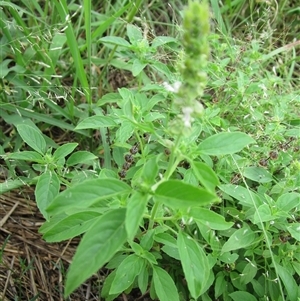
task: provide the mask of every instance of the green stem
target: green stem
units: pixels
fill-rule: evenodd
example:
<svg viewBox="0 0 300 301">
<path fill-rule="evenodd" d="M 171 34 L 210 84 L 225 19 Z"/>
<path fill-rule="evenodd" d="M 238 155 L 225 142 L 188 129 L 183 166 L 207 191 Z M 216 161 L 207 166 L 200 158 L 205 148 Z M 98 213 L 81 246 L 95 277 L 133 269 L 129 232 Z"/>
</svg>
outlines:
<svg viewBox="0 0 300 301">
<path fill-rule="evenodd" d="M 171 150 L 170 159 L 168 163 L 168 166 L 164 175 L 164 180 L 168 180 L 173 173 L 177 167 L 177 166 L 181 159 L 180 160 L 179 156 L 178 156 L 176 151 L 181 141 L 181 137 L 182 136 L 178 135 L 175 142 L 173 149 Z"/>
<path fill-rule="evenodd" d="M 154 201 L 154 205 L 151 212 L 151 215 L 149 224 L 148 229 L 149 230 L 153 229 L 155 217 L 158 209 L 160 205 L 160 202 L 156 201 Z"/>
<path fill-rule="evenodd" d="M 175 142 L 174 146 L 171 152 L 170 159 L 168 163 L 168 166 L 164 175 L 163 179 L 157 183 L 151 189 L 155 190 L 158 185 L 162 182 L 168 180 L 173 173 L 177 167 L 177 166 L 181 159 L 177 154 L 177 149 L 180 144 L 181 140 L 181 135 L 178 135 Z M 148 230 L 152 229 L 154 225 L 154 221 L 158 210 L 162 203 L 158 201 L 154 201 L 154 205 L 152 209 L 151 214 Z"/>
<path fill-rule="evenodd" d="M 143 1 L 144 0 L 140 0 L 136 1 L 132 1 L 133 3 L 133 7 L 129 13 L 128 12 L 127 18 L 127 22 L 130 23 L 131 23 L 137 12 L 141 5 Z"/>
</svg>

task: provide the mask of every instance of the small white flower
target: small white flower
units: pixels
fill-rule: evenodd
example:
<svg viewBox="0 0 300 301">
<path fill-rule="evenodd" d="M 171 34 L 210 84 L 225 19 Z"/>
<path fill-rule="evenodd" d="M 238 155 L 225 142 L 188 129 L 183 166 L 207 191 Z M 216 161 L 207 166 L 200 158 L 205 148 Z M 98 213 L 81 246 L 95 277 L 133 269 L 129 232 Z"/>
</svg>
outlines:
<svg viewBox="0 0 300 301">
<path fill-rule="evenodd" d="M 189 107 L 184 107 L 183 109 L 182 107 L 183 116 L 183 120 L 185 127 L 191 127 L 191 123 L 194 119 L 191 116 L 191 115 L 193 112 L 193 108 Z"/>
<path fill-rule="evenodd" d="M 177 81 L 174 83 L 173 84 L 173 85 L 170 84 L 166 82 L 163 82 L 163 85 L 166 90 L 170 92 L 177 93 L 178 93 L 179 90 L 181 86 L 181 82 Z"/>
<path fill-rule="evenodd" d="M 257 86 L 260 87 L 262 89 L 263 93 L 263 97 L 265 98 L 269 97 L 268 96 L 267 92 L 268 90 L 264 84 L 261 84 Z"/>
</svg>

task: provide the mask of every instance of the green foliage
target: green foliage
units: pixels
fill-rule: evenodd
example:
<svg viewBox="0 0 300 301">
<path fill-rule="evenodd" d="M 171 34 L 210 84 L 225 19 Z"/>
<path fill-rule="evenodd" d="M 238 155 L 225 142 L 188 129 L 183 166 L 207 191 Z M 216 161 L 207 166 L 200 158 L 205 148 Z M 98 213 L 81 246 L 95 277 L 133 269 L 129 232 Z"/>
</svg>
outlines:
<svg viewBox="0 0 300 301">
<path fill-rule="evenodd" d="M 231 38 L 233 28 L 241 23 L 238 13 L 249 11 L 255 15 L 255 1 L 225 1 L 221 8 L 218 1 L 210 1 L 215 24 L 210 24 L 209 4 L 205 1 L 191 1 L 184 11 L 182 36 L 149 34 L 148 25 L 138 16 L 142 1 L 107 3 L 99 14 L 89 1 L 83 1 L 83 10 L 78 4 L 55 0 L 45 2 L 44 6 L 34 1 L 34 8 L 2 1 L 0 24 L 3 35 L 0 39 L 1 117 L 13 130 L 1 133 L 0 153 L 8 179 L 0 187 L 2 193 L 26 184 L 35 185 L 36 204 L 46 221 L 39 230 L 47 242 L 57 242 L 82 236 L 66 277 L 65 293 L 66 297 L 102 267 L 110 271 L 101 288 L 101 296 L 107 301 L 137 289 L 154 300 L 274 300 L 297 301 L 300 270 L 299 231 L 300 170 L 299 159 L 299 87 L 295 87 L 293 78 L 299 56 L 293 47 L 293 54 L 285 47 L 270 50 L 259 35 L 247 42 Z M 126 84 L 113 89 L 109 82 L 109 74 L 113 69 L 122 74 L 130 74 Z M 43 18 L 44 11 L 53 13 L 48 23 Z M 274 58 L 286 62 L 279 67 L 273 65 Z M 285 11 L 284 6 L 279 6 L 276 12 Z M 210 25 L 217 27 L 210 34 Z M 40 34 L 48 30 L 48 36 Z"/>
</svg>

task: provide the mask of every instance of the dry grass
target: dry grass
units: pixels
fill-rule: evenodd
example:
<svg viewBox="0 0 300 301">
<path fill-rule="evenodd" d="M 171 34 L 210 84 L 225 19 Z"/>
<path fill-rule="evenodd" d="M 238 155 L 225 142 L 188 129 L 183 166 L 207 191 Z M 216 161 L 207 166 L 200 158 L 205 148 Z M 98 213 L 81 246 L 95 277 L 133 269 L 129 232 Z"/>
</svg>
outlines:
<svg viewBox="0 0 300 301">
<path fill-rule="evenodd" d="M 63 300 L 63 286 L 64 272 L 70 263 L 78 243 L 78 239 L 74 239 L 68 242 L 64 243 L 47 244 L 38 232 L 38 229 L 43 222 L 43 218 L 35 205 L 33 189 L 29 187 L 22 191 L 14 191 L 0 196 L 1 203 L 0 208 L 0 244 L 2 247 L 2 262 L 0 266 L 0 300 Z M 100 300 L 93 294 L 98 293 L 92 287 L 92 282 L 97 282 L 97 277 L 94 277 L 74 293 L 68 300 Z"/>
</svg>

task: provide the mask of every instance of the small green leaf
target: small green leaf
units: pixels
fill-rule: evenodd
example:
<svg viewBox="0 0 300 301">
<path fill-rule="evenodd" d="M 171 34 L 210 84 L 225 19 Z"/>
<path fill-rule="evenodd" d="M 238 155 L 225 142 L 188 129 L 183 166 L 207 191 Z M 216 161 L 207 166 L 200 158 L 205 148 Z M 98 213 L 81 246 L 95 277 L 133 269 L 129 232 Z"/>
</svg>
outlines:
<svg viewBox="0 0 300 301">
<path fill-rule="evenodd" d="M 146 264 L 138 276 L 138 285 L 141 292 L 143 295 L 146 291 L 148 286 L 149 278 L 149 274 L 148 267 Z"/>
<path fill-rule="evenodd" d="M 114 279 L 111 286 L 110 290 L 110 294 L 118 294 L 126 290 L 134 281 L 137 275 L 139 275 L 141 271 L 145 268 L 146 264 L 146 260 L 140 257 L 135 254 L 131 254 L 124 259 L 117 269 L 115 278 Z"/>
<path fill-rule="evenodd" d="M 87 118 L 83 120 L 76 126 L 75 130 L 84 129 L 97 129 L 105 127 L 113 127 L 117 126 L 117 124 L 112 117 L 106 116 L 101 116 L 95 115 L 97 116 L 92 116 Z"/>
<path fill-rule="evenodd" d="M 191 185 L 177 180 L 169 180 L 160 184 L 155 191 L 155 196 L 158 201 L 162 201 L 166 205 L 172 208 L 185 208 L 202 206 L 213 203 L 213 202 L 217 201 L 217 196 L 209 192 L 204 189 L 197 187 Z"/>
<path fill-rule="evenodd" d="M 273 179 L 272 175 L 266 170 L 264 168 L 260 167 L 250 166 L 252 167 L 246 167 L 243 172 L 244 177 L 245 177 L 253 181 L 260 183 L 267 183 L 272 181 Z"/>
<path fill-rule="evenodd" d="M 0 64 L 0 78 L 2 79 L 6 77 L 8 73 L 12 71 L 12 69 L 10 68 L 8 68 L 8 66 L 12 60 L 10 59 L 7 59 L 3 60 Z"/>
<path fill-rule="evenodd" d="M 251 294 L 247 292 L 241 291 L 236 291 L 228 295 L 234 300 L 232 301 L 257 301 L 257 299 Z"/>
<path fill-rule="evenodd" d="M 262 200 L 260 198 L 257 194 L 242 186 L 229 184 L 224 184 L 226 185 L 219 185 L 219 187 L 222 191 L 238 200 L 240 204 L 241 204 L 248 207 L 252 207 L 255 205 L 254 204 L 258 207 L 263 204 Z"/>
<path fill-rule="evenodd" d="M 125 214 L 126 210 L 124 208 L 120 208 L 108 212 L 102 215 L 88 232 L 86 232 L 77 249 L 75 255 L 68 271 L 67 276 L 65 292 L 65 296 L 67 296 L 77 288 L 82 283 L 94 273 L 98 271 L 102 266 L 110 260 L 113 256 L 122 246 L 125 242 L 127 238 L 125 227 Z"/>
<path fill-rule="evenodd" d="M 207 138 L 199 144 L 198 149 L 201 154 L 211 155 L 216 156 L 220 155 L 233 154 L 240 151 L 245 147 L 250 144 L 255 142 L 255 140 L 249 136 L 244 133 L 240 132 L 225 132 L 223 133 L 219 133 L 211 136 Z"/>
<path fill-rule="evenodd" d="M 100 39 L 100 41 L 104 43 L 116 45 L 120 46 L 129 47 L 131 46 L 129 42 L 128 42 L 124 39 L 120 37 L 112 36 L 107 36 Z"/>
<path fill-rule="evenodd" d="M 195 299 L 205 292 L 203 290 L 206 284 L 210 270 L 208 260 L 203 250 L 197 243 L 193 238 L 189 237 L 184 233 L 181 230 L 178 235 L 177 243 L 181 261 L 181 263 L 191 296 Z"/>
<path fill-rule="evenodd" d="M 128 201 L 126 215 L 126 222 L 125 222 L 127 234 L 129 239 L 132 240 L 136 234 L 136 233 L 138 229 L 147 205 L 148 199 L 148 195 L 135 191 L 131 196 L 129 200 Z"/>
<path fill-rule="evenodd" d="M 135 129 L 135 127 L 130 121 L 124 120 L 121 125 L 116 132 L 116 142 L 121 143 L 126 143 L 126 142 L 132 135 Z"/>
<path fill-rule="evenodd" d="M 177 242 L 175 238 L 169 234 L 167 233 L 159 233 L 154 236 L 154 240 L 165 245 L 172 246 L 170 247 L 177 248 Z"/>
<path fill-rule="evenodd" d="M 18 124 L 17 126 L 17 130 L 19 134 L 23 140 L 25 142 L 33 149 L 39 153 L 43 155 L 46 151 L 46 142 L 42 134 L 38 129 L 34 128 L 29 125 L 25 124 Z"/>
<path fill-rule="evenodd" d="M 287 193 L 280 195 L 276 202 L 276 207 L 280 210 L 286 212 L 288 212 L 299 205 L 300 201 L 300 194 L 295 192 L 289 192 L 291 193 Z"/>
<path fill-rule="evenodd" d="M 241 283 L 243 284 L 247 284 L 252 281 L 256 274 L 258 269 L 257 270 L 257 266 L 252 262 L 249 262 L 244 268 L 241 274 L 240 275 L 241 279 Z"/>
<path fill-rule="evenodd" d="M 158 174 L 158 166 L 157 161 L 158 157 L 156 156 L 154 157 L 153 157 L 148 160 L 147 161 L 143 167 L 141 176 L 143 181 L 148 184 L 150 185 L 153 184 Z"/>
<path fill-rule="evenodd" d="M 110 288 L 114 279 L 116 274 L 116 270 L 114 270 L 106 277 L 103 285 L 101 289 L 101 297 L 105 298 L 105 301 L 112 301 L 116 299 L 116 297 L 120 294 L 115 294 L 113 295 L 109 294 Z"/>
<path fill-rule="evenodd" d="M 58 177 L 55 172 L 48 171 L 46 172 L 40 176 L 36 186 L 35 192 L 35 196 L 38 208 L 43 215 L 46 220 L 48 220 L 49 216 L 47 212 L 46 213 L 46 208 L 50 205 L 59 192 L 60 186 L 60 182 Z"/>
<path fill-rule="evenodd" d="M 246 227 L 239 229 L 234 232 L 225 243 L 222 248 L 221 252 L 223 253 L 228 252 L 234 250 L 245 248 L 249 246 L 254 242 L 255 238 L 255 233 L 249 228 L 244 228 Z"/>
<path fill-rule="evenodd" d="M 173 280 L 169 274 L 164 270 L 158 266 L 154 265 L 153 268 L 153 281 L 155 289 L 155 291 L 160 301 L 171 301 L 169 300 L 175 301 L 179 301 L 179 297 L 178 292 Z"/>
<path fill-rule="evenodd" d="M 178 40 L 172 37 L 166 36 L 158 36 L 156 37 L 152 40 L 151 47 L 157 48 L 159 46 L 166 45 L 164 44 L 171 43 L 178 43 Z"/>
<path fill-rule="evenodd" d="M 226 222 L 224 217 L 217 213 L 205 208 L 193 208 L 190 213 L 191 216 L 197 221 L 203 224 L 212 229 L 217 230 L 226 230 L 232 227 L 234 223 L 230 222 Z"/>
<path fill-rule="evenodd" d="M 34 184 L 37 182 L 36 178 L 32 179 L 30 179 L 26 177 L 19 177 L 18 179 L 12 180 L 8 179 L 0 184 L 0 195 L 12 190 L 15 189 L 22 187 L 27 184 L 32 185 L 30 184 Z"/>
<path fill-rule="evenodd" d="M 131 189 L 127 184 L 122 181 L 115 179 L 108 178 L 106 179 L 97 179 L 87 180 L 60 193 L 53 201 L 47 209 L 48 215 L 55 215 L 59 213 L 65 212 L 68 210 L 76 208 L 87 208 L 95 203 L 99 202 L 101 200 L 106 200 L 113 197 L 124 194 L 130 193 Z"/>
<path fill-rule="evenodd" d="M 141 31 L 138 27 L 131 24 L 128 24 L 127 27 L 127 35 L 129 39 L 131 44 L 133 44 L 141 41 L 142 39 L 143 41 L 143 35 Z"/>
<path fill-rule="evenodd" d="M 292 224 L 287 226 L 287 230 L 288 230 L 292 237 L 298 241 L 300 241 L 300 223 L 294 223 Z"/>
<path fill-rule="evenodd" d="M 268 204 L 261 204 L 263 205 L 259 206 L 253 217 L 253 222 L 254 224 L 258 224 L 262 222 L 266 222 L 268 221 L 275 220 L 276 218 L 276 216 L 273 216 L 270 208 Z"/>
<path fill-rule="evenodd" d="M 69 166 L 73 166 L 79 164 L 90 164 L 91 162 L 92 161 L 99 158 L 90 152 L 86 151 L 78 151 L 74 153 L 68 158 L 68 159 L 66 163 L 68 167 Z"/>
<path fill-rule="evenodd" d="M 223 293 L 226 289 L 227 288 L 227 284 L 224 275 L 225 274 L 221 272 L 221 274 L 220 272 L 216 278 L 214 289 L 215 299 L 216 299 L 223 294 Z"/>
<path fill-rule="evenodd" d="M 47 226 L 49 230 L 44 232 L 42 226 L 39 230 L 39 232 L 44 233 L 43 238 L 48 242 L 57 242 L 70 239 L 88 231 L 95 222 L 101 215 L 97 212 L 91 211 L 84 211 L 65 217 L 58 222 L 55 221 L 53 227 L 51 227 L 51 223 L 52 219 L 48 222 Z"/>
<path fill-rule="evenodd" d="M 195 161 L 191 162 L 192 168 L 193 171 L 197 178 L 204 187 L 208 190 L 212 192 L 214 191 L 216 186 L 220 184 L 217 176 L 213 170 L 206 164 L 202 162 L 193 162 Z"/>
<path fill-rule="evenodd" d="M 53 155 L 53 158 L 56 160 L 63 158 L 64 158 L 68 155 L 74 151 L 74 150 L 78 145 L 78 143 L 68 143 L 60 146 L 56 149 Z"/>
<path fill-rule="evenodd" d="M 147 63 L 144 63 L 139 60 L 140 59 L 136 59 L 133 61 L 132 70 L 131 68 L 132 74 L 134 77 L 138 76 L 141 72 L 147 65 Z"/>
<path fill-rule="evenodd" d="M 21 151 L 23 152 L 13 153 L 9 155 L 8 156 L 9 159 L 21 160 L 37 162 L 38 163 L 43 163 L 44 161 L 44 160 L 41 154 L 37 152 L 33 151 Z"/>
<path fill-rule="evenodd" d="M 159 233 L 155 235 L 154 240 L 160 243 L 164 244 L 164 246 L 160 249 L 164 252 L 169 255 L 169 256 L 178 260 L 180 260 L 179 251 L 178 252 L 177 242 L 175 238 L 169 234 L 167 233 Z"/>
</svg>

